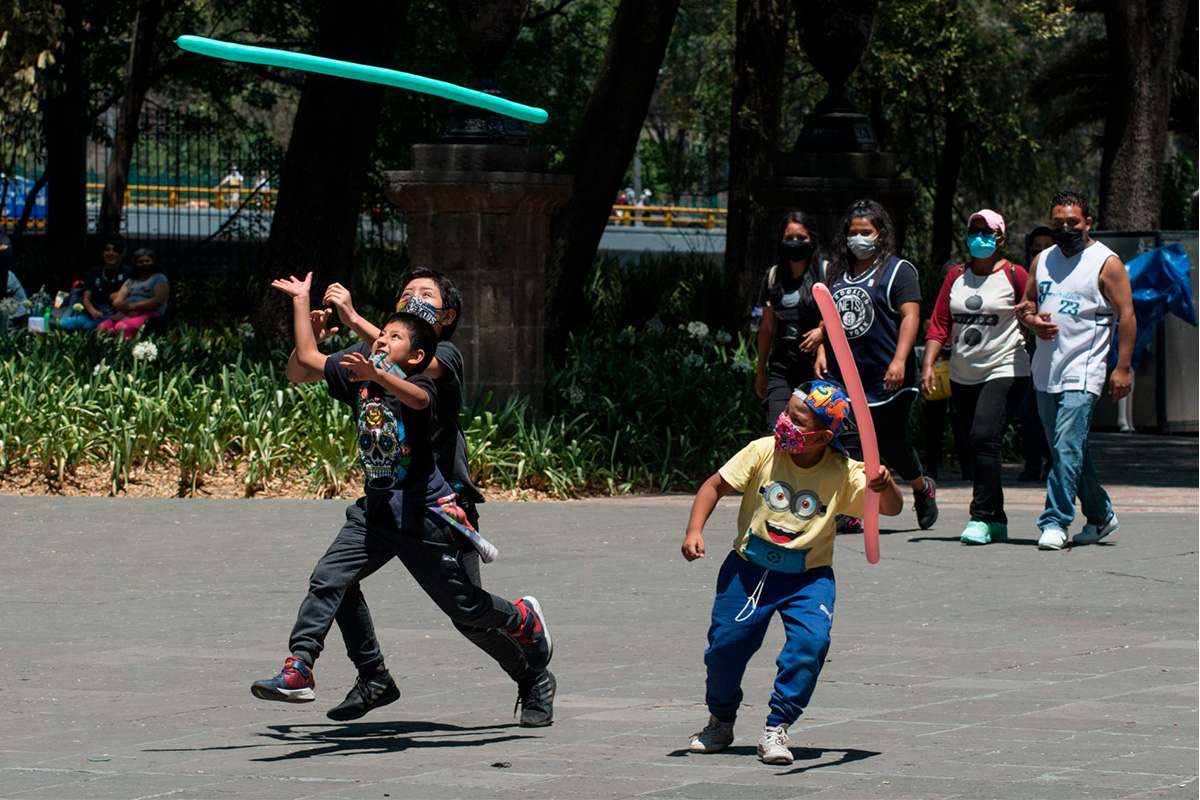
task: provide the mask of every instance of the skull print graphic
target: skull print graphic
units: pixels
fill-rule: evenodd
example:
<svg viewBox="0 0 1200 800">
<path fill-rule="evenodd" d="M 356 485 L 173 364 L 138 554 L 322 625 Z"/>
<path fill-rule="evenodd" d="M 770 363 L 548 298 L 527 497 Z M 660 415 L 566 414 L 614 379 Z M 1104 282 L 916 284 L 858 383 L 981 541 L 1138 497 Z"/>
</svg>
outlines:
<svg viewBox="0 0 1200 800">
<path fill-rule="evenodd" d="M 364 386 L 360 391 L 357 422 L 359 454 L 368 483 L 374 486 L 391 486 L 402 482 L 406 476 L 412 457 L 411 447 L 405 439 L 404 425 L 381 400 L 370 396 Z"/>
</svg>

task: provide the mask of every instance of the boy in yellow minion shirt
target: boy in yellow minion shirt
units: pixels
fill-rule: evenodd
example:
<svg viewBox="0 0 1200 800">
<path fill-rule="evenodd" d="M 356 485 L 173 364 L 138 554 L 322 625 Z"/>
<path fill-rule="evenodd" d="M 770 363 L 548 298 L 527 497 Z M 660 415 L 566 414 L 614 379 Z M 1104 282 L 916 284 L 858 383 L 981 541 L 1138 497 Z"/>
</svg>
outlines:
<svg viewBox="0 0 1200 800">
<path fill-rule="evenodd" d="M 881 494 L 879 511 L 891 517 L 902 512 L 902 495 L 885 467 L 868 483 L 862 463 L 849 459 L 837 439 L 850 412 L 849 400 L 839 386 L 815 380 L 796 389 L 774 427 L 774 436 L 752 441 L 700 487 L 693 504 L 682 551 L 688 562 L 705 556 L 703 527 L 721 497 L 734 490 L 742 492 L 737 538 L 720 571 L 705 654 L 708 725 L 691 739 L 690 752 L 714 753 L 732 744 L 734 722 L 743 695 L 740 684 L 748 662 L 761 645 L 771 618 L 777 611 L 783 620 L 787 640 L 777 660 L 778 669 L 766 723 L 758 745 L 759 759 L 768 764 L 792 764 L 787 731 L 808 705 L 829 647 L 836 588 L 831 566 L 837 514 L 862 516 L 866 488 Z"/>
</svg>

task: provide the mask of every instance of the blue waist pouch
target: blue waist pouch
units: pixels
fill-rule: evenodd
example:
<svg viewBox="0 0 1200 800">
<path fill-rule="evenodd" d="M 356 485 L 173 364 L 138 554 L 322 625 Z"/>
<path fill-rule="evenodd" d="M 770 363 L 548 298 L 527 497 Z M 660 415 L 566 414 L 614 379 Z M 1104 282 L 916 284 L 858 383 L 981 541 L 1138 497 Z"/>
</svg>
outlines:
<svg viewBox="0 0 1200 800">
<path fill-rule="evenodd" d="M 804 572 L 806 568 L 806 555 L 811 551 L 811 547 L 799 550 L 785 548 L 767 540 L 750 533 L 746 543 L 740 552 L 742 556 L 755 565 L 774 571 L 791 574 L 796 574 Z"/>
</svg>

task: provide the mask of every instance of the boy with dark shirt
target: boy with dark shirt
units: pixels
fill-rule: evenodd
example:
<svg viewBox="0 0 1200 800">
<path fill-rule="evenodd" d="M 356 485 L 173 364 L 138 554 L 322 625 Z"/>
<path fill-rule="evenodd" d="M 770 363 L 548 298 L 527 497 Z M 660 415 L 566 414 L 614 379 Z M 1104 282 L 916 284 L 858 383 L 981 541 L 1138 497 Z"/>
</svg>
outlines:
<svg viewBox="0 0 1200 800">
<path fill-rule="evenodd" d="M 85 276 L 81 302 L 84 307 L 83 312 L 67 314 L 59 321 L 59 327 L 64 330 L 94 330 L 106 319 L 115 313 L 112 304 L 113 297 L 133 275 L 132 268 L 122 262 L 125 249 L 125 239 L 118 234 L 109 234 L 103 239 L 101 255 L 102 264 L 89 270 Z"/>
<path fill-rule="evenodd" d="M 517 653 L 532 671 L 550 677 L 549 699 L 533 693 L 528 724 L 549 724 L 554 685 L 546 667 L 552 655 L 551 641 L 536 599 L 526 596 L 514 604 L 481 590 L 463 565 L 463 553 L 471 548 L 442 513 L 448 508 L 455 511 L 451 492 L 434 463 L 431 440 L 436 411 L 434 380 L 422 373 L 432 360 L 437 337 L 428 318 L 408 313 L 393 314 L 375 339 L 370 358 L 359 352 L 325 358 L 318 349 L 314 327 L 319 322 L 309 309 L 310 274 L 302 281 L 292 278 L 271 283 L 293 298 L 296 366 L 308 372 L 323 372 L 331 396 L 354 407 L 360 455 L 366 479 L 365 495 L 346 510 L 346 523 L 314 570 L 290 638 L 291 653 L 279 675 L 253 683 L 252 693 L 261 699 L 306 703 L 315 699 L 312 669 L 335 617 L 339 622 L 348 653 L 359 669 L 359 678 L 345 700 L 328 714 L 339 721 L 359 718 L 373 708 L 395 701 L 401 694 L 387 671 L 359 582 L 398 556 L 420 586 L 456 625 Z"/>
</svg>

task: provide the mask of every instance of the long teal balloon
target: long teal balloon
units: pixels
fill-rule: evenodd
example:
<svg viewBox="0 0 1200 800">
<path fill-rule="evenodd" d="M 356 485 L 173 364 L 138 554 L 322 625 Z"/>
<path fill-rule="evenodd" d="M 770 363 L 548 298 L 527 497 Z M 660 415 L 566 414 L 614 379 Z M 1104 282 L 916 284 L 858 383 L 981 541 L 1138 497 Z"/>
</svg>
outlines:
<svg viewBox="0 0 1200 800">
<path fill-rule="evenodd" d="M 287 68 L 380 84 L 429 94 L 492 111 L 527 122 L 539 124 L 547 121 L 549 115 L 544 109 L 517 103 L 489 94 L 435 79 L 404 72 L 311 55 L 269 48 L 230 43 L 192 35 L 185 35 L 176 38 L 176 44 L 184 50 L 215 58 Z"/>
</svg>

